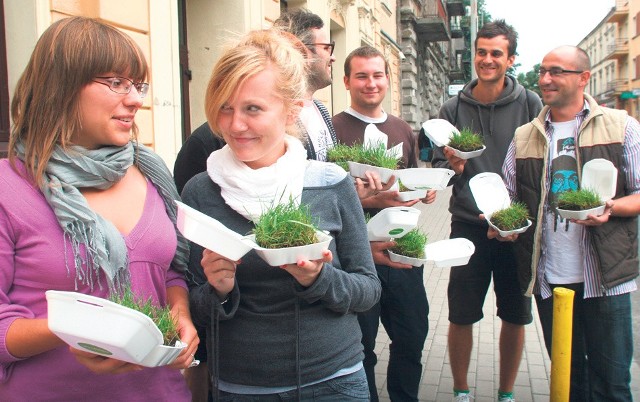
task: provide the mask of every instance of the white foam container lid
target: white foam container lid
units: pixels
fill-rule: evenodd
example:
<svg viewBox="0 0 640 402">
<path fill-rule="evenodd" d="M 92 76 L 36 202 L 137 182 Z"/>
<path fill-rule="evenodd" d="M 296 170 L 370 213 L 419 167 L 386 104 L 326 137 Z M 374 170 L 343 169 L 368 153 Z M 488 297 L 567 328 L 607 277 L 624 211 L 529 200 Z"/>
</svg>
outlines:
<svg viewBox="0 0 640 402">
<path fill-rule="evenodd" d="M 467 239 L 463 238 L 456 238 L 452 239 L 447 239 L 427 244 L 425 248 L 426 259 L 434 262 L 437 267 L 445 267 L 465 265 L 467 264 L 471 256 L 475 251 L 475 247 L 473 243 Z"/>
<path fill-rule="evenodd" d="M 181 233 L 189 240 L 221 255 L 224 257 L 234 261 L 238 260 L 252 249 L 252 245 L 246 241 L 244 237 L 237 233 L 229 229 L 217 220 L 179 201 L 175 201 L 178 207 L 177 222 L 177 226 Z"/>
<path fill-rule="evenodd" d="M 151 318 L 142 313 L 102 298 L 75 292 L 48 290 L 46 296 L 48 307 L 48 328 L 66 343 L 76 348 L 120 360 L 149 367 L 155 367 L 171 363 L 186 345 L 172 346 L 164 346 L 162 334 Z"/>
<path fill-rule="evenodd" d="M 408 188 L 413 189 L 420 189 L 424 188 L 438 190 L 442 190 L 446 188 L 450 179 L 455 174 L 454 170 L 441 168 L 409 168 L 407 169 L 400 169 L 395 172 L 396 177 Z"/>
<path fill-rule="evenodd" d="M 443 119 L 431 119 L 426 121 L 422 124 L 425 134 L 436 146 L 441 147 L 446 146 L 449 142 L 454 133 L 459 134 L 459 130 L 448 121 Z"/>
<path fill-rule="evenodd" d="M 367 224 L 368 235 L 369 241 L 387 241 L 393 238 L 401 237 L 417 226 L 419 216 L 421 212 L 419 209 L 411 207 L 390 207 L 382 210 L 377 214 L 371 218 Z"/>
<path fill-rule="evenodd" d="M 606 201 L 611 199 L 615 195 L 616 189 L 617 168 L 610 161 L 603 159 L 594 159 L 587 162 L 583 167 L 581 188 L 586 189 L 591 189 L 600 195 L 602 201 Z"/>
</svg>

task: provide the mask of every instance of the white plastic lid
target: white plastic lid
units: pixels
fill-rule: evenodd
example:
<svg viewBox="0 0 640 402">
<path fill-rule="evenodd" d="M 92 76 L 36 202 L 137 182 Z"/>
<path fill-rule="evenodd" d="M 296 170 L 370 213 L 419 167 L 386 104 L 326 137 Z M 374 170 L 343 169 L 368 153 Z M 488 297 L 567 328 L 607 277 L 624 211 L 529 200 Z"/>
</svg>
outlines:
<svg viewBox="0 0 640 402">
<path fill-rule="evenodd" d="M 469 186 L 478 207 L 483 213 L 487 217 L 491 216 L 494 212 L 508 207 L 511 203 L 508 192 L 500 175 L 490 172 L 484 172 L 476 175 L 469 180 Z"/>
<path fill-rule="evenodd" d="M 449 142 L 454 132 L 459 134 L 459 130 L 448 121 L 443 119 L 431 119 L 426 121 L 422 124 L 425 134 L 435 145 L 439 147 L 446 146 Z"/>
<path fill-rule="evenodd" d="M 610 199 L 615 195 L 616 189 L 616 184 L 617 170 L 613 163 L 604 159 L 593 159 L 586 163 L 583 167 L 581 188 L 586 189 L 590 189 L 598 193 L 602 201 L 606 201 Z"/>
</svg>

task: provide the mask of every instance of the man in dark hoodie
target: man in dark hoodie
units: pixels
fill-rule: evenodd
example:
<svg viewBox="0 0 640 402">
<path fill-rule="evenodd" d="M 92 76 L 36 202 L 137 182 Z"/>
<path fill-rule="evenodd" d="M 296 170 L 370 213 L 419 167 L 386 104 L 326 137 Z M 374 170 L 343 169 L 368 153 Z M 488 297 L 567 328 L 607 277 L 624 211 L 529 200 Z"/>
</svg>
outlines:
<svg viewBox="0 0 640 402">
<path fill-rule="evenodd" d="M 519 84 L 515 78 L 506 75 L 506 70 L 514 64 L 518 34 L 502 19 L 484 25 L 476 35 L 474 63 L 478 78 L 468 83 L 458 95 L 448 100 L 440 109 L 439 117 L 447 120 L 459 129 L 469 128 L 483 137 L 486 149 L 481 156 L 466 160 L 456 157 L 452 149 L 445 147 L 435 149 L 432 165 L 438 168 L 449 168 L 457 172 L 451 180 L 453 191 L 449 209 L 452 215 L 451 238 L 467 238 L 474 243 L 476 251 L 466 266 L 452 267 L 448 289 L 449 321 L 448 347 L 454 384 L 454 401 L 463 402 L 471 400 L 467 378 L 473 342 L 473 324 L 481 320 L 484 300 L 492 278 L 497 301 L 497 314 L 502 321 L 500 340 L 500 383 L 498 394 L 498 401 L 513 401 L 513 389 L 524 345 L 524 325 L 532 321 L 531 300 L 518 285 L 512 245 L 487 238 L 487 223 L 479 217 L 480 213 L 469 187 L 469 179 L 481 172 L 494 172 L 500 174 L 505 155 L 517 127 L 529 122 L 538 114 L 542 107 L 539 97 Z"/>
</svg>

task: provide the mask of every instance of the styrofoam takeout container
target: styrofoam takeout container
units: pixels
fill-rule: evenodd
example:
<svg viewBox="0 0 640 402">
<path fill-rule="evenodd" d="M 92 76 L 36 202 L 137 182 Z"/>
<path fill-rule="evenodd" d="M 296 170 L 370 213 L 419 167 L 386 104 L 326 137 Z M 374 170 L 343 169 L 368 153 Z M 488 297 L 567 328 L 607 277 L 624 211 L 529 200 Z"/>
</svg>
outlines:
<svg viewBox="0 0 640 402">
<path fill-rule="evenodd" d="M 424 265 L 427 262 L 426 258 L 417 258 L 405 256 L 397 254 L 390 250 L 387 251 L 389 255 L 389 259 L 394 262 L 411 265 L 417 267 Z"/>
<path fill-rule="evenodd" d="M 446 188 L 450 179 L 455 174 L 454 170 L 441 168 L 409 168 L 397 170 L 395 174 L 399 181 L 401 181 L 403 185 L 410 189 L 427 189 L 442 190 Z"/>
<path fill-rule="evenodd" d="M 170 364 L 187 345 L 181 343 L 176 346 L 163 346 L 163 336 L 151 318 L 142 313 L 102 298 L 75 292 L 48 290 L 46 296 L 48 307 L 48 325 L 50 330 L 66 343 L 75 348 L 112 358 L 148 367 L 154 367 Z"/>
<path fill-rule="evenodd" d="M 224 257 L 234 261 L 238 260 L 252 249 L 252 245 L 246 241 L 244 237 L 237 233 L 229 229 L 217 220 L 179 201 L 175 201 L 178 207 L 177 222 L 177 226 L 181 233 L 189 240 Z"/>
<path fill-rule="evenodd" d="M 295 264 L 299 259 L 312 260 L 323 259 L 323 252 L 328 249 L 330 243 L 333 238 L 328 233 L 321 231 L 315 231 L 319 242 L 313 244 L 301 246 L 275 249 L 271 249 L 260 247 L 255 241 L 255 235 L 246 236 L 247 241 L 251 243 L 257 254 L 266 262 L 272 266 L 279 266 L 287 264 Z"/>
<path fill-rule="evenodd" d="M 427 244 L 425 248 L 425 253 L 427 261 L 433 261 L 437 267 L 445 267 L 465 265 L 468 263 L 471 256 L 475 251 L 475 245 L 470 241 L 463 238 L 457 238 L 453 239 L 447 239 Z"/>
<path fill-rule="evenodd" d="M 448 121 L 443 119 L 431 119 L 424 122 L 422 125 L 425 134 L 436 146 L 441 147 L 448 146 L 450 140 L 454 134 L 459 134 L 459 130 Z M 483 144 L 482 149 L 468 152 L 461 151 L 453 148 L 455 155 L 462 159 L 468 159 L 479 156 L 483 153 L 486 148 Z"/>
<path fill-rule="evenodd" d="M 414 190 L 404 191 L 398 192 L 398 196 L 395 198 L 399 201 L 404 202 L 425 198 L 428 190 L 424 189 L 422 190 Z"/>
<path fill-rule="evenodd" d="M 581 188 L 590 189 L 598 194 L 603 203 L 611 199 L 615 195 L 617 180 L 617 168 L 609 161 L 601 158 L 589 161 L 583 166 L 581 184 Z M 604 212 L 605 204 L 591 209 L 579 211 L 565 210 L 558 208 L 558 212 L 561 217 L 566 219 L 585 220 L 588 215 L 600 216 Z"/>
<path fill-rule="evenodd" d="M 451 137 L 455 134 L 459 134 L 459 130 L 448 121 L 443 119 L 431 119 L 426 121 L 421 125 L 426 135 L 436 146 L 441 147 L 447 146 Z"/>
<path fill-rule="evenodd" d="M 411 207 L 390 207 L 382 210 L 370 219 L 367 225 L 368 237 L 370 241 L 387 241 L 393 238 L 401 237 L 417 226 L 419 216 L 421 212 L 419 209 Z"/>
<path fill-rule="evenodd" d="M 476 175 L 469 180 L 469 186 L 477 205 L 484 215 L 486 220 L 490 226 L 499 232 L 500 236 L 505 237 L 514 234 L 524 233 L 527 229 L 532 223 L 529 219 L 526 226 L 518 229 L 507 231 L 497 228 L 490 220 L 492 216 L 496 211 L 504 209 L 510 206 L 511 202 L 508 192 L 500 175 L 490 172 L 485 172 Z"/>
<path fill-rule="evenodd" d="M 387 183 L 391 177 L 391 176 L 395 174 L 395 170 L 373 166 L 356 162 L 348 161 L 349 172 L 351 176 L 360 178 L 365 179 L 367 178 L 365 174 L 368 171 L 373 171 L 377 172 L 379 176 L 382 183 Z"/>
<path fill-rule="evenodd" d="M 481 149 L 467 152 L 458 150 L 459 149 L 452 148 L 450 148 L 454 150 L 454 154 L 458 157 L 462 159 L 469 159 L 480 156 L 484 151 L 487 147 L 483 145 Z"/>
</svg>

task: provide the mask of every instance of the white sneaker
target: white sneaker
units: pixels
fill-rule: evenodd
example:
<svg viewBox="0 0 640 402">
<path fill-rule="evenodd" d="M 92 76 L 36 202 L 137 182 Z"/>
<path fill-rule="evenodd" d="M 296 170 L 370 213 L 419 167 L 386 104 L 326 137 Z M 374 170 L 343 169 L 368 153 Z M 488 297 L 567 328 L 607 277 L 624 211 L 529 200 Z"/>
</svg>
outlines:
<svg viewBox="0 0 640 402">
<path fill-rule="evenodd" d="M 469 393 L 463 393 L 453 396 L 452 402 L 471 402 L 472 398 L 473 399 L 475 398 Z"/>
<path fill-rule="evenodd" d="M 514 397 L 502 397 L 498 399 L 498 402 L 516 402 Z"/>
</svg>

